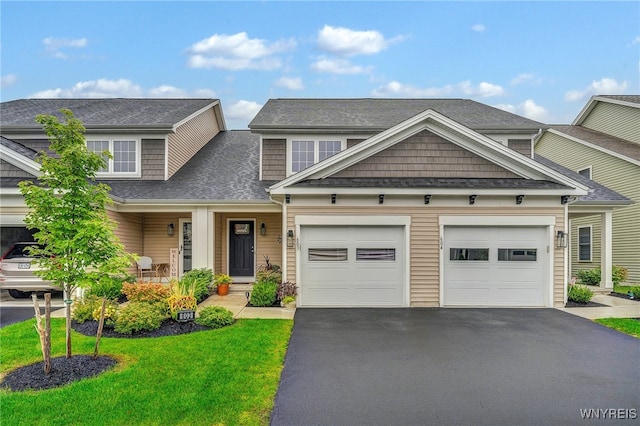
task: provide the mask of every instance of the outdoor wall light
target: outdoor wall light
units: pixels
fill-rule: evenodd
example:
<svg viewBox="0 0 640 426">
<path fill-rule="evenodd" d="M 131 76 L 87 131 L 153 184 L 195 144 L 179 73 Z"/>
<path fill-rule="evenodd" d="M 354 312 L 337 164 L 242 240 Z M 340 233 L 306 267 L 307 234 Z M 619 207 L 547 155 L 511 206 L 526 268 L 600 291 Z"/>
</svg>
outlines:
<svg viewBox="0 0 640 426">
<path fill-rule="evenodd" d="M 567 246 L 567 235 L 564 231 L 558 230 L 556 236 L 556 247 L 561 248 L 566 248 Z"/>
<path fill-rule="evenodd" d="M 174 232 L 174 225 L 175 224 L 171 223 L 167 225 L 167 235 L 169 236 L 173 236 Z"/>
<path fill-rule="evenodd" d="M 477 195 L 470 195 L 469 198 L 469 204 L 472 205 L 474 204 L 477 197 Z"/>
<path fill-rule="evenodd" d="M 264 222 L 263 221 L 260 225 L 260 235 L 264 236 L 265 234 L 266 236 L 267 230 L 266 223 Z"/>
<path fill-rule="evenodd" d="M 524 198 L 524 195 L 517 195 L 516 198 L 516 203 L 517 205 L 521 204 Z"/>
<path fill-rule="evenodd" d="M 336 204 L 336 202 L 337 194 L 331 194 L 331 204 Z"/>
<path fill-rule="evenodd" d="M 294 247 L 294 231 L 292 230 L 288 230 L 287 233 L 287 247 L 290 248 Z"/>
<path fill-rule="evenodd" d="M 384 199 L 385 195 L 384 194 L 380 194 L 378 197 L 379 204 L 383 204 L 384 203 Z"/>
<path fill-rule="evenodd" d="M 291 195 L 289 194 L 285 194 L 285 200 L 286 204 L 290 204 L 291 199 Z"/>
<path fill-rule="evenodd" d="M 569 200 L 569 196 L 568 195 L 564 195 L 562 196 L 561 197 L 561 204 L 563 205 L 567 204 L 568 200 Z"/>
<path fill-rule="evenodd" d="M 424 196 L 424 203 L 425 205 L 430 203 L 430 201 L 431 195 L 428 194 Z"/>
</svg>

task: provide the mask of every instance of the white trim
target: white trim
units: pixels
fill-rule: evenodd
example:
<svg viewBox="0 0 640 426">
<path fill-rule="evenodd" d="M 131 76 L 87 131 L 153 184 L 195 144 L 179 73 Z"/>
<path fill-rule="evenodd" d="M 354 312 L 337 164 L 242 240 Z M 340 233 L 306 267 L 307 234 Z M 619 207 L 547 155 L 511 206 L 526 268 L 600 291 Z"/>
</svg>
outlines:
<svg viewBox="0 0 640 426">
<path fill-rule="evenodd" d="M 26 214 L 5 214 L 3 213 L 0 217 L 0 222 L 1 226 L 18 226 L 25 227 L 26 225 L 24 221 Z"/>
<path fill-rule="evenodd" d="M 462 215 L 443 215 L 438 217 L 440 226 L 516 226 L 520 227 L 533 226 L 556 226 L 556 216 L 484 216 Z"/>
<path fill-rule="evenodd" d="M 260 135 L 259 144 L 259 181 L 263 181 L 263 139 L 262 135 Z"/>
<path fill-rule="evenodd" d="M 169 169 L 168 165 L 169 161 L 169 140 L 168 135 L 165 135 L 164 140 L 164 179 L 165 181 L 169 179 Z"/>
<path fill-rule="evenodd" d="M 41 165 L 33 160 L 18 153 L 3 145 L 0 145 L 0 158 L 28 173 L 38 177 L 41 175 L 40 168 L 41 170 Z"/>
<path fill-rule="evenodd" d="M 593 262 L 593 232 L 592 225 L 586 225 L 582 226 L 577 226 L 577 259 L 578 263 L 588 263 Z M 589 245 L 590 251 L 588 260 L 584 260 L 580 258 L 580 230 L 588 227 L 589 231 Z"/>
<path fill-rule="evenodd" d="M 238 217 L 230 218 L 228 216 L 226 223 L 226 268 L 228 275 L 230 272 L 230 249 L 230 237 L 231 233 L 230 222 L 235 221 L 244 221 L 253 223 L 253 261 L 253 276 L 231 276 L 234 282 L 236 281 L 241 282 L 251 282 L 255 281 L 256 274 L 257 270 L 257 249 L 256 242 L 257 244 L 256 229 L 256 218 L 242 218 L 244 217 L 236 218 Z"/>
<path fill-rule="evenodd" d="M 403 302 L 403 307 L 410 307 L 410 301 L 411 283 L 410 264 L 411 216 L 398 216 L 384 215 L 376 216 L 370 215 L 366 216 L 358 215 L 296 215 L 294 219 L 295 227 L 296 272 L 296 282 L 301 282 L 301 254 L 299 237 L 301 234 L 301 227 L 312 225 L 359 226 L 399 226 L 403 227 L 404 250 L 404 259 Z M 282 242 L 286 247 L 286 240 Z"/>
<path fill-rule="evenodd" d="M 591 148 L 595 150 L 599 151 L 628 162 L 640 166 L 640 161 L 629 157 L 617 152 L 586 141 L 577 137 L 572 136 L 555 129 L 548 129 L 548 133 L 549 132 L 556 135 Z"/>
</svg>

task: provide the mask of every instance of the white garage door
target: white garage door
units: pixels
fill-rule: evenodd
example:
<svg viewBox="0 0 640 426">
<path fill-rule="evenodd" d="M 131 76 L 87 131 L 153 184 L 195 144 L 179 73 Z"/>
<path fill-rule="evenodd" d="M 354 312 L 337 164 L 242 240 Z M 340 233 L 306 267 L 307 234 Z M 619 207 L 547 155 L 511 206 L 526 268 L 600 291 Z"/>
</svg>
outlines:
<svg viewBox="0 0 640 426">
<path fill-rule="evenodd" d="M 301 276 L 299 302 L 300 306 L 336 307 L 341 306 L 395 307 L 403 306 L 404 294 L 404 228 L 399 226 L 302 226 L 300 232 L 300 254 Z"/>
<path fill-rule="evenodd" d="M 546 228 L 542 227 L 452 227 L 446 226 L 445 230 L 444 275 L 444 305 L 453 306 L 544 306 L 548 285 L 547 273 L 548 263 Z"/>
</svg>

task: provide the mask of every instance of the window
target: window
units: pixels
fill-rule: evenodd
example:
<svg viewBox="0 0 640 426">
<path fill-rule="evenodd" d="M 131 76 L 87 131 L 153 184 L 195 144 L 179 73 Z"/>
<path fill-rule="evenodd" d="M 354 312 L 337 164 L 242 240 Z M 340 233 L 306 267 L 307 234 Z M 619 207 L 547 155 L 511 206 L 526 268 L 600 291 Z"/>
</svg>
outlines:
<svg viewBox="0 0 640 426">
<path fill-rule="evenodd" d="M 356 261 L 396 261 L 396 256 L 395 249 L 366 249 L 356 248 Z"/>
<path fill-rule="evenodd" d="M 348 248 L 308 248 L 308 261 L 348 261 Z"/>
<path fill-rule="evenodd" d="M 578 260 L 583 261 L 590 262 L 591 260 L 592 229 L 590 225 L 586 227 L 578 227 Z"/>
<path fill-rule="evenodd" d="M 455 261 L 489 261 L 489 248 L 450 248 L 450 260 Z"/>
<path fill-rule="evenodd" d="M 87 140 L 87 146 L 88 150 L 97 153 L 102 153 L 106 151 L 111 152 L 112 158 L 105 158 L 107 162 L 107 167 L 103 168 L 98 171 L 99 175 L 124 176 L 129 177 L 133 176 L 137 177 L 140 176 L 140 154 L 139 141 L 135 140 Z"/>
<path fill-rule="evenodd" d="M 537 261 L 537 249 L 523 249 L 519 248 L 515 249 L 506 249 L 498 248 L 498 261 Z"/>
<path fill-rule="evenodd" d="M 589 179 L 591 179 L 592 170 L 591 167 L 588 167 L 580 170 L 578 170 L 578 174 L 579 174 Z"/>
<path fill-rule="evenodd" d="M 318 138 L 308 139 L 299 139 L 289 140 L 288 147 L 288 174 L 296 173 L 332 156 L 346 148 L 346 141 L 340 139 L 332 140 L 325 140 Z"/>
</svg>

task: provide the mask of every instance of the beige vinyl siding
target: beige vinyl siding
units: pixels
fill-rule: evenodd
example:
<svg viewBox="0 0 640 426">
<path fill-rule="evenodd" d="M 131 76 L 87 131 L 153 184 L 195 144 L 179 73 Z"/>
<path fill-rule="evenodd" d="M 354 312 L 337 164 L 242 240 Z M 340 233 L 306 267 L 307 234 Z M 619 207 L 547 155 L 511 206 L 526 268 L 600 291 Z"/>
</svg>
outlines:
<svg viewBox="0 0 640 426">
<path fill-rule="evenodd" d="M 592 166 L 592 179 L 636 202 L 635 204 L 613 210 L 612 256 L 614 265 L 620 265 L 629 269 L 629 282 L 640 283 L 640 214 L 640 167 L 631 163 L 573 141 L 546 132 L 536 146 L 537 153 L 575 171 Z M 593 246 L 594 258 L 599 259 L 600 255 L 599 231 L 600 223 L 600 217 L 591 217 L 588 222 L 583 219 L 576 223 L 594 223 L 594 233 L 598 238 L 598 244 Z M 573 261 L 573 269 L 585 267 Z M 600 263 L 596 263 L 593 267 L 597 267 Z M 572 253 L 572 258 L 578 256 Z"/>
<path fill-rule="evenodd" d="M 282 180 L 286 178 L 286 139 L 262 139 L 262 180 Z"/>
<path fill-rule="evenodd" d="M 190 214 L 180 213 L 145 213 L 143 218 L 144 244 L 142 255 L 151 257 L 154 263 L 169 263 L 170 259 L 170 249 L 175 248 L 179 248 L 179 218 L 190 218 Z M 173 236 L 167 236 L 167 227 L 170 223 L 174 224 L 174 232 Z"/>
<path fill-rule="evenodd" d="M 277 213 L 260 213 L 252 215 L 240 213 L 236 214 L 231 213 L 215 214 L 220 217 L 220 221 L 219 226 L 217 219 L 216 238 L 216 247 L 220 247 L 220 251 L 216 250 L 216 259 L 215 264 L 220 266 L 218 272 L 228 273 L 228 220 L 255 220 L 255 239 L 256 243 L 255 258 L 255 265 L 256 271 L 260 266 L 265 264 L 265 256 L 268 256 L 271 264 L 282 266 L 282 243 L 278 242 L 278 237 L 282 235 L 282 227 L 281 214 Z M 263 221 L 266 225 L 267 229 L 266 235 L 260 235 L 260 225 Z"/>
<path fill-rule="evenodd" d="M 165 139 L 142 139 L 141 144 L 141 180 L 164 180 L 165 172 Z"/>
<path fill-rule="evenodd" d="M 584 127 L 634 142 L 640 144 L 640 108 L 636 108 L 605 102 L 598 102 L 589 114 L 581 124 Z"/>
<path fill-rule="evenodd" d="M 143 255 L 144 250 L 143 225 L 143 215 L 139 213 L 122 213 L 109 210 L 108 213 L 109 217 L 117 223 L 117 227 L 114 232 L 116 236 L 123 245 L 127 252 L 139 255 Z M 128 273 L 136 275 L 136 268 L 134 263 L 131 267 Z"/>
<path fill-rule="evenodd" d="M 168 139 L 168 177 L 170 177 L 178 170 L 195 154 L 220 131 L 213 108 L 210 108 L 177 128 L 175 133 L 169 134 Z"/>
<path fill-rule="evenodd" d="M 222 214 L 218 213 L 214 213 L 214 230 L 215 235 L 214 244 L 214 272 L 217 273 L 221 272 L 226 271 L 226 268 L 223 269 L 223 259 L 222 255 L 223 247 L 226 237 L 226 233 L 223 227 Z"/>
<path fill-rule="evenodd" d="M 353 215 L 355 225 L 359 217 L 381 215 L 402 215 L 411 217 L 409 262 L 410 260 L 410 307 L 439 307 L 440 279 L 439 263 L 440 259 L 440 248 L 439 244 L 440 232 L 438 218 L 442 215 L 469 215 L 470 223 L 473 223 L 473 218 L 479 216 L 524 215 L 556 215 L 556 229 L 564 228 L 564 209 L 560 207 L 556 208 L 532 208 L 525 210 L 517 208 L 504 208 L 457 207 L 445 208 L 423 207 L 405 207 L 381 206 L 374 209 L 363 207 L 318 206 L 310 207 L 288 206 L 287 211 L 287 229 L 295 229 L 295 215 Z M 563 250 L 556 250 L 554 261 L 554 307 L 564 306 L 564 287 Z M 296 276 L 296 248 L 287 248 L 287 279 L 292 282 Z"/>
<path fill-rule="evenodd" d="M 466 177 L 485 178 L 519 178 L 515 174 L 459 146 L 425 130 L 415 135 L 357 163 L 333 175 L 335 177 L 443 177 L 462 178 Z"/>
<path fill-rule="evenodd" d="M 0 160 L 0 177 L 25 178 L 34 177 L 34 176 L 18 167 L 4 160 Z"/>
</svg>

